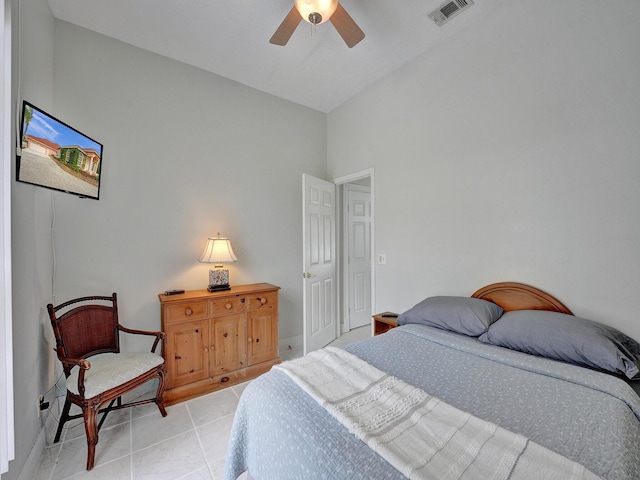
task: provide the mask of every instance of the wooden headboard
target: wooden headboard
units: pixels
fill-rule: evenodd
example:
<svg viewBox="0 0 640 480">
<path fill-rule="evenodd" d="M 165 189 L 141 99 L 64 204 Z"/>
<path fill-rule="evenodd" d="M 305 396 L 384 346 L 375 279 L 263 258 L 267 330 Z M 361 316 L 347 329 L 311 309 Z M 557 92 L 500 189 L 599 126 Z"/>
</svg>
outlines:
<svg viewBox="0 0 640 480">
<path fill-rule="evenodd" d="M 505 311 L 524 310 L 544 310 L 558 312 L 573 315 L 573 313 L 561 302 L 552 296 L 534 287 L 520 283 L 514 282 L 502 282 L 488 285 L 479 289 L 471 295 L 471 297 L 484 299 L 492 302 L 502 307 Z"/>
</svg>

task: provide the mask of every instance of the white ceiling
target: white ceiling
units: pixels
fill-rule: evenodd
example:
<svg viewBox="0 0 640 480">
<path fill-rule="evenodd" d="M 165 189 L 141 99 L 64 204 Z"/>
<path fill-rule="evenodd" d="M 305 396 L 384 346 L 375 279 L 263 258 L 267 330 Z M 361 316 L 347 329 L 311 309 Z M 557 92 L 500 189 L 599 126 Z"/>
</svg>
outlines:
<svg viewBox="0 0 640 480">
<path fill-rule="evenodd" d="M 350 50 L 329 22 L 316 27 L 316 32 L 312 36 L 312 26 L 303 21 L 285 47 L 271 45 L 268 41 L 293 5 L 293 0 L 48 0 L 55 17 L 155 53 L 195 66 L 257 89 L 325 113 L 331 111 L 359 93 L 365 88 L 486 15 L 505 0 L 475 0 L 475 4 L 452 19 L 442 27 L 437 27 L 427 15 L 442 4 L 443 0 L 342 0 L 342 5 L 365 33 L 365 39 Z"/>
</svg>

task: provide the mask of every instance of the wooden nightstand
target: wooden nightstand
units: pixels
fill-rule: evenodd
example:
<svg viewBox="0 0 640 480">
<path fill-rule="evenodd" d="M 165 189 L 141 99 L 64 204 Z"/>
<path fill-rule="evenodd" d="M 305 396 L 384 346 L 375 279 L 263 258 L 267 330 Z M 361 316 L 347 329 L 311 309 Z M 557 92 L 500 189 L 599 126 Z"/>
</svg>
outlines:
<svg viewBox="0 0 640 480">
<path fill-rule="evenodd" d="M 373 315 L 373 322 L 374 336 L 384 333 L 393 328 L 397 327 L 397 320 L 398 314 L 391 312 L 384 312 L 377 314 Z"/>
</svg>

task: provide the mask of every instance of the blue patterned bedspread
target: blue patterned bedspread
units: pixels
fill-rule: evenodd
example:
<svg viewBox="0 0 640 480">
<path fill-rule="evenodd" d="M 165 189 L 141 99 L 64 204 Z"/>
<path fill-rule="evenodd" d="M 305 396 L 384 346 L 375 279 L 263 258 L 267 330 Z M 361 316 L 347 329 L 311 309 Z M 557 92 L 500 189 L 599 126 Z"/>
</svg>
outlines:
<svg viewBox="0 0 640 480">
<path fill-rule="evenodd" d="M 583 465 L 604 479 L 640 480 L 640 398 L 626 382 L 613 376 L 480 343 L 474 339 L 419 325 L 407 325 L 344 348 L 378 368 L 400 378 L 456 407 L 522 435 Z M 401 474 L 343 427 L 282 372 L 272 371 L 255 380 L 246 388 L 239 403 L 229 443 L 225 479 L 230 480 L 247 469 L 252 479 L 387 479 L 404 478 Z"/>
</svg>

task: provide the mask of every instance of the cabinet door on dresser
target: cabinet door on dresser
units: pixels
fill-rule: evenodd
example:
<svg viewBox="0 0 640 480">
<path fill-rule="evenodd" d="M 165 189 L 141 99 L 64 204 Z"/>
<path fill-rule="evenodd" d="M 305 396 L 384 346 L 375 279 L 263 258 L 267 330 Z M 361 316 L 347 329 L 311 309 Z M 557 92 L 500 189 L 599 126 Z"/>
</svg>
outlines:
<svg viewBox="0 0 640 480">
<path fill-rule="evenodd" d="M 209 323 L 207 319 L 174 324 L 165 326 L 167 337 L 165 356 L 168 373 L 167 389 L 183 385 L 207 378 L 209 369 L 207 355 L 209 335 Z"/>
<path fill-rule="evenodd" d="M 248 365 L 253 365 L 257 363 L 274 359 L 278 357 L 278 291 L 273 291 L 249 296 L 249 310 L 247 314 L 247 348 L 248 346 L 247 357 Z"/>
<path fill-rule="evenodd" d="M 229 315 L 211 319 L 210 336 L 211 345 L 209 350 L 210 358 L 210 374 L 213 376 L 223 373 L 237 370 L 246 366 L 246 320 L 244 312 L 239 314 Z"/>
</svg>

